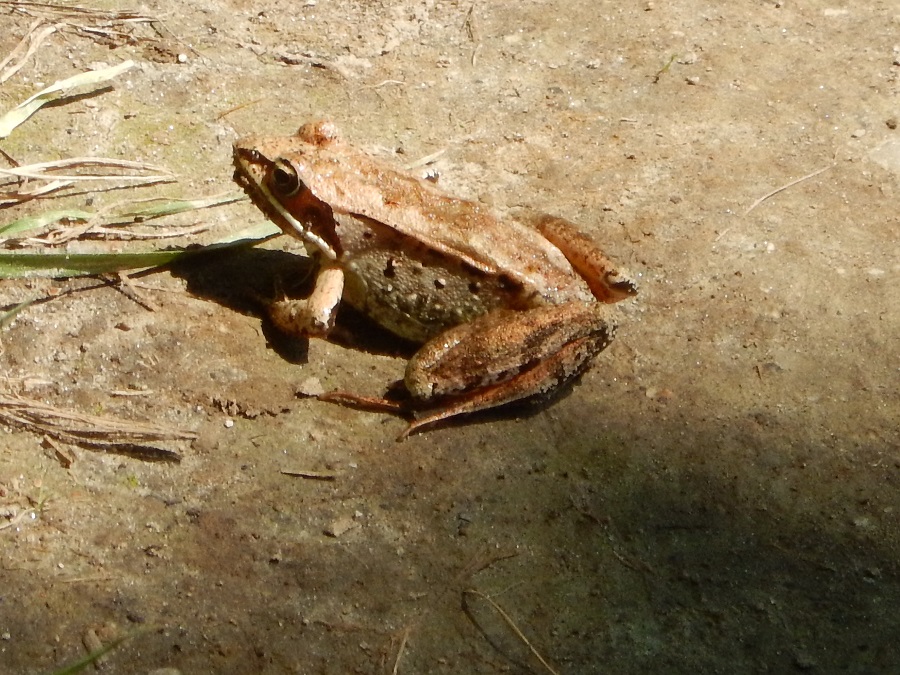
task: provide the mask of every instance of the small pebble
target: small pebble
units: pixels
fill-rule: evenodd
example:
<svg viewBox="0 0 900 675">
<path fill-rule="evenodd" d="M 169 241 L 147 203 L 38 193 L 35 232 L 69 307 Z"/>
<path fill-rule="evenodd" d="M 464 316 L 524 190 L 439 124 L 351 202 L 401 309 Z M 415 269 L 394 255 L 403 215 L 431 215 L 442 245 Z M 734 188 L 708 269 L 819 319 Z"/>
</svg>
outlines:
<svg viewBox="0 0 900 675">
<path fill-rule="evenodd" d="M 351 517 L 342 517 L 335 520 L 324 528 L 324 534 L 334 538 L 338 538 L 351 529 L 358 526 L 358 523 Z"/>
<path fill-rule="evenodd" d="M 316 397 L 322 395 L 325 390 L 320 380 L 316 377 L 308 377 L 298 384 L 295 390 L 296 395 L 308 397 Z"/>
</svg>

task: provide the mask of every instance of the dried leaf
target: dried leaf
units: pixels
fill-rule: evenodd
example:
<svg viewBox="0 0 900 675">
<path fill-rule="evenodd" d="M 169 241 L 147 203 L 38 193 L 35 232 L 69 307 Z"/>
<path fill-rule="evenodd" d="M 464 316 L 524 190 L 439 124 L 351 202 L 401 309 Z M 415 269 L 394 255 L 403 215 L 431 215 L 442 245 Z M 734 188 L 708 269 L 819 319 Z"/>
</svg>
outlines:
<svg viewBox="0 0 900 675">
<path fill-rule="evenodd" d="M 96 85 L 110 80 L 136 65 L 133 61 L 129 60 L 117 65 L 99 70 L 89 71 L 61 80 L 38 92 L 11 110 L 0 118 L 0 139 L 6 138 L 21 124 L 45 104 L 70 92 L 77 87 L 84 87 Z"/>
</svg>

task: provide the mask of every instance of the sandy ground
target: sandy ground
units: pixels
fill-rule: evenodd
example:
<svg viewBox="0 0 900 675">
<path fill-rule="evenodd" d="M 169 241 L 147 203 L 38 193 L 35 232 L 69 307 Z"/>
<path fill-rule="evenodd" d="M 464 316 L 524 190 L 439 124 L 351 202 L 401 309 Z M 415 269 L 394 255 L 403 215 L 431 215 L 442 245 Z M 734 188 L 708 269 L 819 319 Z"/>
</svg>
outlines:
<svg viewBox="0 0 900 675">
<path fill-rule="evenodd" d="M 86 654 L 85 637 L 132 636 L 108 656 L 104 673 L 146 673 L 165 666 L 187 673 L 598 673 L 889 672 L 900 663 L 900 395 L 898 196 L 900 185 L 900 11 L 894 2 L 467 2 L 193 1 L 144 4 L 141 12 L 162 19 L 159 33 L 140 23 L 109 42 L 63 31 L 51 37 L 22 72 L 0 87 L 0 111 L 46 84 L 96 65 L 138 61 L 110 92 L 45 110 L 0 145 L 20 163 L 91 154 L 153 161 L 178 172 L 180 183 L 130 194 L 208 195 L 232 189 L 231 143 L 244 133 L 289 134 L 307 119 L 330 118 L 356 143 L 401 166 L 442 150 L 432 167 L 445 190 L 505 208 L 526 206 L 573 219 L 640 277 L 641 294 L 620 308 L 620 335 L 577 385 L 554 406 L 475 418 L 395 442 L 402 421 L 296 397 L 304 382 L 376 393 L 403 371 L 398 357 L 352 344 L 366 325 L 345 321 L 342 340 L 287 344 L 260 317 L 256 296 L 272 292 L 297 261 L 276 242 L 263 249 L 214 256 L 136 280 L 157 311 L 149 311 L 113 283 L 57 280 L 8 281 L 0 284 L 0 305 L 59 295 L 29 308 L 1 331 L 0 388 L 61 407 L 196 430 L 198 441 L 167 446 L 183 455 L 180 464 L 62 446 L 75 460 L 66 468 L 35 433 L 0 430 L 0 672 L 43 673 Z M 248 201 L 202 214 L 208 241 L 263 218 Z M 9 53 L 32 19 L 0 5 L 0 54 Z M 330 482 L 285 475 L 283 469 L 331 473 Z M 6 208 L 1 223 L 21 214 Z"/>
</svg>

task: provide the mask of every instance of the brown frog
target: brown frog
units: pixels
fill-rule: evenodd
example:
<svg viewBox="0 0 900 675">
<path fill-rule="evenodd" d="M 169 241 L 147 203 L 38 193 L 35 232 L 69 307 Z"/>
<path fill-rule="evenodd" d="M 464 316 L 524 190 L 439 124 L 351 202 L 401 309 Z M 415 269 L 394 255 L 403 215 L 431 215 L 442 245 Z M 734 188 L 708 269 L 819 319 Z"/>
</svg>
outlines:
<svg viewBox="0 0 900 675">
<path fill-rule="evenodd" d="M 615 324 L 609 304 L 637 294 L 635 282 L 572 224 L 555 216 L 501 217 L 483 204 L 448 196 L 425 181 L 384 163 L 344 142 L 331 122 L 305 124 L 294 137 L 247 137 L 234 144 L 235 176 L 258 206 L 285 232 L 301 240 L 319 263 L 313 292 L 307 299 L 278 301 L 269 308 L 272 320 L 281 330 L 311 336 L 326 336 L 342 299 L 399 337 L 423 344 L 407 364 L 404 383 L 412 399 L 400 401 L 336 392 L 319 398 L 399 413 L 416 411 L 418 415 L 400 438 L 418 428 L 449 417 L 548 394 L 582 373 L 613 337 Z"/>
</svg>

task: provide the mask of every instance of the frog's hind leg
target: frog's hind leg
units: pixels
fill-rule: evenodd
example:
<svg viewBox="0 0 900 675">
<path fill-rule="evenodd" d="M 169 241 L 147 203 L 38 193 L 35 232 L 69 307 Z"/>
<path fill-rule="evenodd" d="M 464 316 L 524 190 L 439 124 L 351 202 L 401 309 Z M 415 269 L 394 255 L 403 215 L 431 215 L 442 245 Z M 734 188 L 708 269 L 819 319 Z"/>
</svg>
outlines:
<svg viewBox="0 0 900 675">
<path fill-rule="evenodd" d="M 319 400 L 372 412 L 380 412 L 407 417 L 411 414 L 417 415 L 401 433 L 396 440 L 401 441 L 422 428 L 446 419 L 529 399 L 549 398 L 559 391 L 561 387 L 575 379 L 586 370 L 594 356 L 610 343 L 610 333 L 602 332 L 579 338 L 565 345 L 553 356 L 537 362 L 531 367 L 504 381 L 482 388 L 463 396 L 447 397 L 440 401 L 418 401 L 414 399 L 365 396 L 341 390 L 330 392 L 317 396 Z"/>
<path fill-rule="evenodd" d="M 548 398 L 559 391 L 561 387 L 577 378 L 588 368 L 593 357 L 610 343 L 610 335 L 603 332 L 576 339 L 564 345 L 556 354 L 537 363 L 509 379 L 478 390 L 464 397 L 454 399 L 441 406 L 429 410 L 416 417 L 399 436 L 397 440 L 403 440 L 419 429 L 445 419 L 528 399 Z"/>
</svg>

